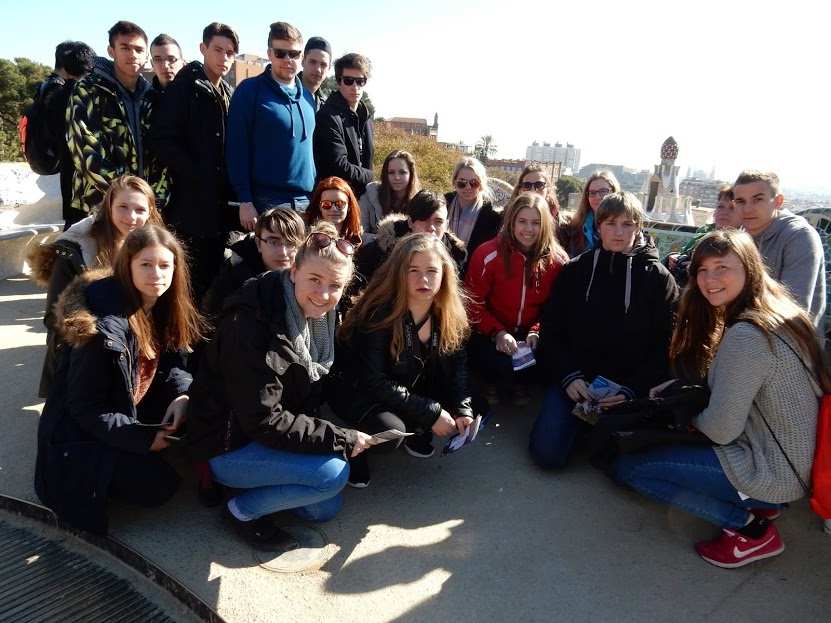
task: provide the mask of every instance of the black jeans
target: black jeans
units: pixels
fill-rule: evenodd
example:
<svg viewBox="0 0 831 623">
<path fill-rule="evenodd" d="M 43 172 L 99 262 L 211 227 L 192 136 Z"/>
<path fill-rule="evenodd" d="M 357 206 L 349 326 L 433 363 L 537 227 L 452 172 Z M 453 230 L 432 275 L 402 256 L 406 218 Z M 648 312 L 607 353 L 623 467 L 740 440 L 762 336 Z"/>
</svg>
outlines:
<svg viewBox="0 0 831 623">
<path fill-rule="evenodd" d="M 187 247 L 191 283 L 195 302 L 199 307 L 203 297 L 210 287 L 215 277 L 219 274 L 224 260 L 225 244 L 225 235 L 211 236 L 190 236 L 177 231 L 177 236 Z"/>
</svg>

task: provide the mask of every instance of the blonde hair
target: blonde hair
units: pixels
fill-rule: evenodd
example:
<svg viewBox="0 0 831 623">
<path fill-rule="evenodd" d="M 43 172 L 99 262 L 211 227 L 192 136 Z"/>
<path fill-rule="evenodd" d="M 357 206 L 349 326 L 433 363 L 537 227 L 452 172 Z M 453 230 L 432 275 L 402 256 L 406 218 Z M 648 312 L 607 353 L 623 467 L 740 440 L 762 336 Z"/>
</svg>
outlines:
<svg viewBox="0 0 831 623">
<path fill-rule="evenodd" d="M 346 341 L 357 331 L 374 331 L 392 328 L 390 354 L 396 362 L 404 350 L 404 322 L 408 312 L 408 271 L 413 255 L 417 253 L 433 253 L 439 260 L 442 266 L 442 282 L 432 304 L 432 314 L 437 323 L 440 336 L 438 349 L 440 354 L 447 355 L 462 348 L 470 331 L 468 319 L 455 265 L 442 241 L 431 234 L 415 233 L 406 236 L 397 242 L 390 256 L 374 274 L 368 285 L 347 315 L 339 331 L 339 338 Z M 383 317 L 377 318 L 378 312 L 388 307 L 389 311 Z"/>
<path fill-rule="evenodd" d="M 479 196 L 490 198 L 492 194 L 488 184 L 488 179 L 487 172 L 484 166 L 478 159 L 471 157 L 464 157 L 455 164 L 451 180 L 455 188 L 455 183 L 461 170 L 465 168 L 470 169 L 475 175 L 480 183 Z"/>
<path fill-rule="evenodd" d="M 538 274 L 555 263 L 565 264 L 568 260 L 568 256 L 557 241 L 555 228 L 548 204 L 543 196 L 529 191 L 518 195 L 506 208 L 498 241 L 498 248 L 504 262 L 506 270 L 510 277 L 511 265 L 510 257 L 512 249 L 519 249 L 515 233 L 515 221 L 521 210 L 526 209 L 531 209 L 536 211 L 540 219 L 541 227 L 539 237 L 530 250 L 524 254 L 529 258 L 526 263 L 525 282 L 530 283 L 533 276 Z"/>
<path fill-rule="evenodd" d="M 338 249 L 335 241 L 340 237 L 337 229 L 331 222 L 319 220 L 312 228 L 305 240 L 297 247 L 294 265 L 297 270 L 310 258 L 315 257 L 325 260 L 331 264 L 348 267 L 348 274 L 345 286 L 350 282 L 354 273 L 354 267 L 353 256 L 347 255 Z M 333 243 L 322 248 L 311 242 L 314 233 L 326 234 L 333 239 Z"/>
</svg>

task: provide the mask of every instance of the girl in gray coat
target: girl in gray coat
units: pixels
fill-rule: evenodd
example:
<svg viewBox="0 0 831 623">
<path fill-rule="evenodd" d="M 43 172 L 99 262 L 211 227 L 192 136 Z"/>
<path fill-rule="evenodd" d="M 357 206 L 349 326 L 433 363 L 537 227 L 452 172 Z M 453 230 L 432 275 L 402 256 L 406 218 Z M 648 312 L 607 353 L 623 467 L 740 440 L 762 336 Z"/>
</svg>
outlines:
<svg viewBox="0 0 831 623">
<path fill-rule="evenodd" d="M 667 446 L 641 454 L 621 456 L 616 465 L 615 478 L 650 497 L 672 504 L 720 526 L 722 532 L 715 540 L 698 542 L 694 548 L 704 560 L 720 567 L 733 568 L 780 554 L 785 547 L 773 522 L 783 504 L 802 498 L 811 475 L 820 395 L 831 390 L 831 381 L 822 363 L 819 345 L 809 317 L 768 274 L 750 235 L 734 230 L 721 230 L 705 236 L 694 251 L 690 267 L 690 282 L 684 293 L 669 353 L 675 370 L 685 381 L 707 382 L 711 392 L 709 406 L 694 418 L 693 425 L 713 441 L 713 446 Z M 665 384 L 652 389 L 651 395 L 660 394 Z"/>
</svg>

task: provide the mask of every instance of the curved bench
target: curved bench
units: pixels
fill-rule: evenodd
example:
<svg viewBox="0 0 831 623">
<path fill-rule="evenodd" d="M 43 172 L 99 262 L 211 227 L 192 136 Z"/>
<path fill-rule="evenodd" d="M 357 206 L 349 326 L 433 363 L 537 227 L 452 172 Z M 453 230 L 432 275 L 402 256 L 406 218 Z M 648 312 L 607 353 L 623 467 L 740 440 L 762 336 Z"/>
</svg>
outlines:
<svg viewBox="0 0 831 623">
<path fill-rule="evenodd" d="M 0 230 L 0 279 L 19 274 L 25 271 L 25 260 L 30 244 L 41 244 L 47 242 L 62 230 L 62 225 L 56 224 L 38 224 Z"/>
</svg>

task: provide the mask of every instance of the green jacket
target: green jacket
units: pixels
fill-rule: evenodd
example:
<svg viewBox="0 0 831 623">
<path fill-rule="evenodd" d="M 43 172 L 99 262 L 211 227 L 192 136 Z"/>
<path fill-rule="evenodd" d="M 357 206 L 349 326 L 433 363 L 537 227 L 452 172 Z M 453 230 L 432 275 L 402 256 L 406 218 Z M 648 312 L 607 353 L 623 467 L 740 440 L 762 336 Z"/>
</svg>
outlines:
<svg viewBox="0 0 831 623">
<path fill-rule="evenodd" d="M 75 83 L 67 106 L 67 145 L 74 165 L 71 207 L 89 213 L 100 203 L 111 181 L 124 174 L 132 174 L 145 178 L 152 186 L 159 183 L 162 177 L 147 150 L 147 136 L 150 128 L 152 108 L 151 86 L 143 77 L 139 77 L 135 91 L 131 94 L 116 80 L 112 62 L 98 57 L 93 72 Z"/>
</svg>

